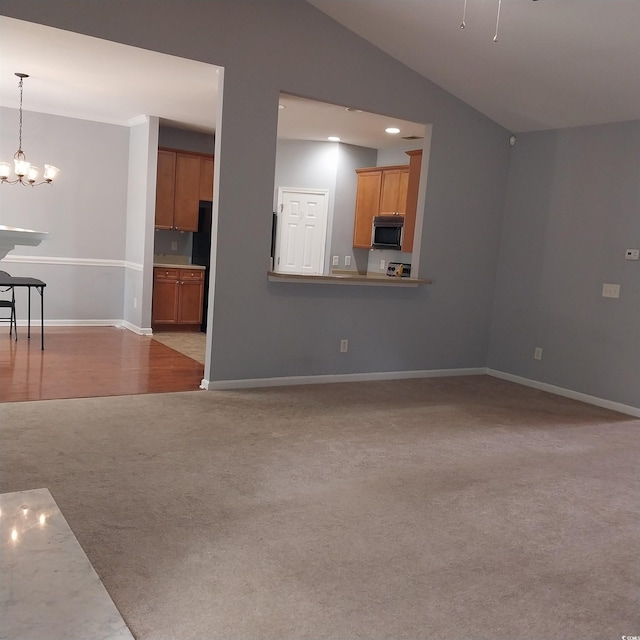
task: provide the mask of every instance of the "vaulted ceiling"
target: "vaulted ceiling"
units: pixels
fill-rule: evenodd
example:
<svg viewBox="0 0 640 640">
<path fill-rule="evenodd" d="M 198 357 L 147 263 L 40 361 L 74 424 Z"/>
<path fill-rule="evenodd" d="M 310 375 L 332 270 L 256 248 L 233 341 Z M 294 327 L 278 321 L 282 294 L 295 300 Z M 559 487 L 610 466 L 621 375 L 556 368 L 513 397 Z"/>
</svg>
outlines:
<svg viewBox="0 0 640 640">
<path fill-rule="evenodd" d="M 378 47 L 507 128 L 515 132 L 640 119 L 640 0 L 308 0 L 316 7 Z M 498 42 L 493 42 L 499 6 L 500 18 Z M 464 12 L 466 27 L 460 29 Z"/>
</svg>

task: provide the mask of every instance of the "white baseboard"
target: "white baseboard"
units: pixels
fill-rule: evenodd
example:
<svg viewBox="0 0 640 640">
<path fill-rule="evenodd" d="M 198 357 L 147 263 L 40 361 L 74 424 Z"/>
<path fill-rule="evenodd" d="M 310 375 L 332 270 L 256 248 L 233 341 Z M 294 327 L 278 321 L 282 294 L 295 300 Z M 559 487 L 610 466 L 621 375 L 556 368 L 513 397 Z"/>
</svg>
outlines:
<svg viewBox="0 0 640 640">
<path fill-rule="evenodd" d="M 230 380 L 214 381 L 203 379 L 199 388 L 209 390 L 224 390 L 265 387 L 336 383 L 374 381 L 419 378 L 460 376 L 473 375 L 484 375 L 487 369 L 483 368 L 470 368 L 426 370 L 400 371 L 342 374 L 299 376 Z"/>
<path fill-rule="evenodd" d="M 142 328 L 122 319 L 45 319 L 45 327 L 91 327 L 104 326 L 121 328 L 125 328 L 139 335 L 148 336 L 152 335 L 152 328 Z M 40 318 L 31 320 L 31 327 L 37 330 L 40 326 Z M 27 327 L 28 324 L 27 320 L 19 319 L 16 324 L 20 327 Z"/>
<path fill-rule="evenodd" d="M 151 336 L 153 332 L 151 328 L 142 328 L 135 325 L 125 320 L 121 320 L 117 326 L 130 330 L 138 335 L 147 336 Z"/>
<path fill-rule="evenodd" d="M 640 408 L 624 404 L 611 401 L 579 392 L 515 375 L 488 368 L 486 372 L 488 375 L 525 386 L 576 400 L 636 417 L 640 417 Z"/>
<path fill-rule="evenodd" d="M 116 326 L 121 325 L 123 321 L 120 319 L 45 319 L 44 323 L 45 327 L 81 326 Z M 40 328 L 40 317 L 37 318 L 32 318 L 31 323 L 32 328 Z M 17 325 L 27 327 L 27 319 L 18 319 Z"/>
</svg>

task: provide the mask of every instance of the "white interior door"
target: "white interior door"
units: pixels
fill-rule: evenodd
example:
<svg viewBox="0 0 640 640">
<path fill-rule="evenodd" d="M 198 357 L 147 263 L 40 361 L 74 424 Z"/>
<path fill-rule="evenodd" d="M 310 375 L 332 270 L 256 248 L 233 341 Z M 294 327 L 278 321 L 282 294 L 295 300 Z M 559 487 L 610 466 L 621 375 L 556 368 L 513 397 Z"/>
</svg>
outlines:
<svg viewBox="0 0 640 640">
<path fill-rule="evenodd" d="M 328 206 L 328 191 L 324 190 L 285 188 L 279 188 L 277 238 L 274 270 L 278 272 L 311 275 L 323 274 Z"/>
</svg>

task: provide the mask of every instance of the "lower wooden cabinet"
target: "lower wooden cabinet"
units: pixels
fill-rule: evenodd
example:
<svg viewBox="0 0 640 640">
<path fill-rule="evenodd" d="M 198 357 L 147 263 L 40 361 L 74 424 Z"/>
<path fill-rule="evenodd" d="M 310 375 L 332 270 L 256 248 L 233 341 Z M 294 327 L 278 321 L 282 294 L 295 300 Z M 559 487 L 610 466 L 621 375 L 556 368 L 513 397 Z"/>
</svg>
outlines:
<svg viewBox="0 0 640 640">
<path fill-rule="evenodd" d="M 155 267 L 152 307 L 152 326 L 171 325 L 188 329 L 187 325 L 192 325 L 193 330 L 197 330 L 202 321 L 204 290 L 204 270 L 199 269 Z"/>
</svg>

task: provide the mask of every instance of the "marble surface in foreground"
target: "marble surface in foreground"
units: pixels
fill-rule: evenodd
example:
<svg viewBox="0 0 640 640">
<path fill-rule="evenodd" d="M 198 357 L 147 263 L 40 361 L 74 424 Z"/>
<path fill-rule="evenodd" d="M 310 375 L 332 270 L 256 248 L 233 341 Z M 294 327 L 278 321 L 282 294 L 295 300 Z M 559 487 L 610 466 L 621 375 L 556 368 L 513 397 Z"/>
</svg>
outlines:
<svg viewBox="0 0 640 640">
<path fill-rule="evenodd" d="M 132 635 L 48 490 L 38 489 L 0 495 L 0 640 L 134 640 Z"/>
</svg>

